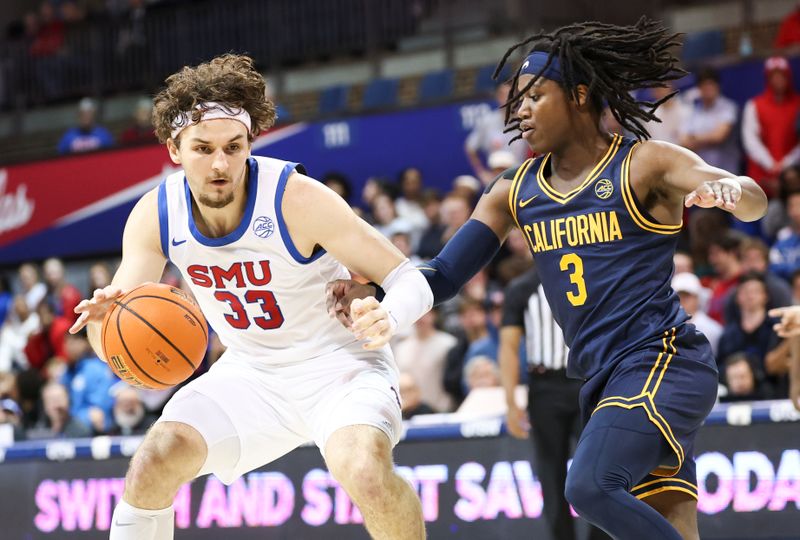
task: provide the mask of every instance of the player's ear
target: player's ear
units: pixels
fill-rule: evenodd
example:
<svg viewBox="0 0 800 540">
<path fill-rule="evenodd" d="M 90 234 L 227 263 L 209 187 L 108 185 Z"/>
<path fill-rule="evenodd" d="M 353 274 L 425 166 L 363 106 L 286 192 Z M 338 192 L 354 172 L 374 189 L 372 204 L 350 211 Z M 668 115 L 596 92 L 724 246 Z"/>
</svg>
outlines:
<svg viewBox="0 0 800 540">
<path fill-rule="evenodd" d="M 589 90 L 587 85 L 583 84 L 579 84 L 575 89 L 573 96 L 573 100 L 576 104 L 578 108 L 583 108 L 589 105 Z"/>
<path fill-rule="evenodd" d="M 180 164 L 181 162 L 179 151 L 179 149 L 175 142 L 172 138 L 168 138 L 166 142 L 167 148 L 169 152 L 171 160 L 176 164 Z"/>
</svg>

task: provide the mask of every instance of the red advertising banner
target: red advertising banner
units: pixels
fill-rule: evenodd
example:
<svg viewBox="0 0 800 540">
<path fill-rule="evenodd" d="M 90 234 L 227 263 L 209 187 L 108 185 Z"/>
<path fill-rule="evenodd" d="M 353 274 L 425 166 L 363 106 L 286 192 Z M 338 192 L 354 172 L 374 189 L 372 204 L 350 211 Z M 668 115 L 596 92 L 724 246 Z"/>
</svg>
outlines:
<svg viewBox="0 0 800 540">
<path fill-rule="evenodd" d="M 93 206 L 103 206 L 103 201 L 135 186 L 146 189 L 146 184 L 155 185 L 166 174 L 173 171 L 172 164 L 165 148 L 161 146 L 148 146 L 122 150 L 109 151 L 80 156 L 72 156 L 46 161 L 14 165 L 0 169 L 0 247 L 52 226 L 64 218 Z"/>
</svg>

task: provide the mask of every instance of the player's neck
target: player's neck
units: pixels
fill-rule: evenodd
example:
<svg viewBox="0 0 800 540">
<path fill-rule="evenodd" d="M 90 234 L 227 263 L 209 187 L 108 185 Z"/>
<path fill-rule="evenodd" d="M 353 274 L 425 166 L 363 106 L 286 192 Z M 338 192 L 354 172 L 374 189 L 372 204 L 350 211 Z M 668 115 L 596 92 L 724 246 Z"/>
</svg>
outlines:
<svg viewBox="0 0 800 540">
<path fill-rule="evenodd" d="M 196 226 L 200 233 L 209 238 L 218 238 L 223 237 L 237 229 L 243 219 L 247 205 L 248 193 L 248 175 L 245 171 L 245 177 L 235 191 L 233 201 L 224 207 L 217 209 L 200 204 L 192 197 L 192 212 Z"/>
<path fill-rule="evenodd" d="M 552 151 L 551 156 L 551 173 L 564 180 L 568 180 L 583 176 L 587 168 L 592 168 L 600 161 L 607 152 L 613 136 L 608 133 L 593 130 L 589 135 L 572 138 L 561 147 Z"/>
</svg>

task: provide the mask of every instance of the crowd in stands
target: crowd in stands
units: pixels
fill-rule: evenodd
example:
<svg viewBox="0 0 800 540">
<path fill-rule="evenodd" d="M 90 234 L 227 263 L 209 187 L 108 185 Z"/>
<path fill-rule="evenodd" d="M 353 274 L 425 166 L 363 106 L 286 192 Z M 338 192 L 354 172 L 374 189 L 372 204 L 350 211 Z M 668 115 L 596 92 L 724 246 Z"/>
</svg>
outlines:
<svg viewBox="0 0 800 540">
<path fill-rule="evenodd" d="M 673 287 L 691 321 L 709 338 L 719 367 L 721 401 L 787 398 L 790 347 L 774 333 L 768 309 L 800 302 L 800 96 L 795 92 L 788 60 L 775 56 L 764 63 L 764 91 L 748 101 L 742 111 L 722 94 L 717 73 L 708 67 L 697 72 L 696 86 L 667 103 L 659 111 L 662 122 L 648 125 L 655 138 L 680 144 L 697 152 L 711 165 L 754 177 L 771 197 L 767 216 L 754 224 L 740 223 L 722 210 L 693 208 L 684 215 L 684 226 L 674 264 Z M 66 281 L 63 262 L 51 258 L 40 265 L 32 262 L 21 265 L 13 275 L 0 276 L 0 424 L 0 442 L 23 439 L 143 433 L 156 417 L 172 392 L 137 390 L 119 381 L 93 352 L 84 333 L 69 335 L 67 330 L 76 318 L 73 309 L 80 299 L 110 282 L 114 266 L 102 261 L 91 267 L 84 291 Z M 408 334 L 395 336 L 392 344 L 400 370 L 404 416 L 455 411 L 473 389 L 499 386 L 498 337 L 506 287 L 534 265 L 524 237 L 515 229 L 492 264 L 474 277 L 455 298 L 441 305 L 419 320 Z M 509 138 L 497 118 L 486 118 L 465 141 L 465 150 L 475 174 L 455 177 L 446 193 L 432 188 L 420 169 L 410 165 L 394 179 L 371 177 L 357 195 L 347 175 L 333 171 L 319 178 L 416 263 L 433 258 L 469 217 L 485 186 L 501 171 L 516 166 L 528 155 L 518 147 L 507 148 Z M 61 152 L 76 152 L 111 145 L 109 134 L 94 123 L 95 103 L 85 99 L 79 105 L 80 125 L 63 136 Z M 151 137 L 149 101 L 142 101 L 121 141 L 134 143 Z M 195 377 L 205 371 L 225 350 L 212 331 L 207 358 Z M 187 287 L 169 267 L 164 280 L 178 286 Z M 653 92 L 656 100 L 670 92 L 667 87 Z M 523 347 L 520 370 L 525 381 L 525 352 Z"/>
</svg>

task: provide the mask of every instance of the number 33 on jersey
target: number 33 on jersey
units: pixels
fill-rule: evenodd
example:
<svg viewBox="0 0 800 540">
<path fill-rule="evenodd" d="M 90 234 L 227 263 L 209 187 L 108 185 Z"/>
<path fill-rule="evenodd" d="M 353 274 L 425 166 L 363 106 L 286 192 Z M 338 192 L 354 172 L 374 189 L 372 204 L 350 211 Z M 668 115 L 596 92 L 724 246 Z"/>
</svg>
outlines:
<svg viewBox="0 0 800 540">
<path fill-rule="evenodd" d="M 281 208 L 281 203 L 287 180 L 298 166 L 292 163 L 261 157 L 250 157 L 248 162 L 247 198 L 243 220 L 233 232 L 221 238 L 207 238 L 197 229 L 191 210 L 194 202 L 182 172 L 171 175 L 160 185 L 158 200 L 162 251 L 179 270 L 191 289 L 208 321 L 226 347 L 268 362 L 273 356 L 287 362 L 294 358 L 308 358 L 333 350 L 355 338 L 337 322 L 328 317 L 325 304 L 325 284 L 331 280 L 349 278 L 349 272 L 322 249 L 306 258 L 297 251 L 285 226 Z M 299 336 L 314 338 L 299 341 Z"/>
</svg>

